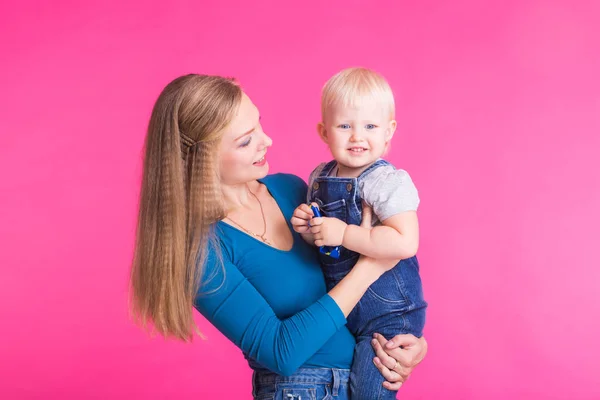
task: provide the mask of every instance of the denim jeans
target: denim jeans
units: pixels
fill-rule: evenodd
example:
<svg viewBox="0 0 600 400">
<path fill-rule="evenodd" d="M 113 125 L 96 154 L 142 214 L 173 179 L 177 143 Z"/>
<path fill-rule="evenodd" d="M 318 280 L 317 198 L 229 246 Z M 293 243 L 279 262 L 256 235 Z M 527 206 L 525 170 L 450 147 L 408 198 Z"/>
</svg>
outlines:
<svg viewBox="0 0 600 400">
<path fill-rule="evenodd" d="M 397 334 L 408 333 L 421 337 L 425 321 L 425 309 L 427 305 L 424 299 L 419 271 L 419 264 L 416 256 L 401 261 L 392 269 L 381 276 L 368 290 L 347 318 L 347 326 L 357 339 L 350 381 L 351 398 L 356 400 L 375 399 L 395 399 L 396 393 L 385 389 L 382 385 L 384 379 L 373 363 L 374 352 L 370 343 L 373 333 L 379 333 L 389 339 Z M 310 199 L 318 204 L 323 216 L 338 218 L 349 224 L 360 225 L 362 218 L 362 200 L 359 195 L 359 181 L 376 168 L 390 164 L 383 160 L 378 160 L 357 178 L 344 178 L 328 176 L 336 164 L 334 160 L 326 165 L 311 187 Z M 319 253 L 321 264 L 329 291 L 349 272 L 356 263 L 360 255 L 342 247 L 338 259 Z"/>
<path fill-rule="evenodd" d="M 296 373 L 291 376 L 282 376 L 266 370 L 258 369 L 253 372 L 253 398 L 256 400 L 349 400 L 349 383 L 350 371 L 346 369 L 324 368 L 301 368 Z"/>
</svg>

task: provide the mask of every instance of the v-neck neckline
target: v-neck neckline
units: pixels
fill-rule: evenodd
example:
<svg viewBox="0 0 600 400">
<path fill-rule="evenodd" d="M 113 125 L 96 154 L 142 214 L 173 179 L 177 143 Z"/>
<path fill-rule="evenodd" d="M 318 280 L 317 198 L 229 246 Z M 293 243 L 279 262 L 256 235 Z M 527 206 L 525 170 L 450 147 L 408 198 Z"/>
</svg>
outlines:
<svg viewBox="0 0 600 400">
<path fill-rule="evenodd" d="M 259 238 L 252 235 L 240 229 L 221 220 L 218 223 L 243 235 L 257 242 L 262 245 L 279 252 L 286 253 L 291 252 L 294 248 L 296 244 L 296 238 L 294 234 L 295 232 L 291 226 L 291 222 L 287 219 L 277 195 L 276 196 L 270 189 L 268 184 L 264 182 L 264 178 L 256 180 L 261 184 L 264 185 L 267 190 L 276 203 L 290 233 L 292 238 L 292 245 L 290 249 L 284 250 L 274 246 L 268 244 Z"/>
</svg>

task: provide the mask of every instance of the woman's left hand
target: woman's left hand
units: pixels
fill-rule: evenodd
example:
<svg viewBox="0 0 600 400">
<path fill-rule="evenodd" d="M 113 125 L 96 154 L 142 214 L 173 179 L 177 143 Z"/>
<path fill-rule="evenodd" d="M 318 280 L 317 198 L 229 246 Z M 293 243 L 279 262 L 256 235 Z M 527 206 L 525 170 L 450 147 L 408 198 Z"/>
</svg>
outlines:
<svg viewBox="0 0 600 400">
<path fill-rule="evenodd" d="M 402 385 L 410 375 L 415 367 L 422 361 L 426 354 L 428 348 L 427 343 L 424 337 L 418 338 L 409 334 L 404 334 L 398 335 L 389 341 L 380 334 L 375 334 L 372 343 L 376 356 L 373 361 L 386 381 L 383 385 L 387 390 L 399 390 Z"/>
</svg>

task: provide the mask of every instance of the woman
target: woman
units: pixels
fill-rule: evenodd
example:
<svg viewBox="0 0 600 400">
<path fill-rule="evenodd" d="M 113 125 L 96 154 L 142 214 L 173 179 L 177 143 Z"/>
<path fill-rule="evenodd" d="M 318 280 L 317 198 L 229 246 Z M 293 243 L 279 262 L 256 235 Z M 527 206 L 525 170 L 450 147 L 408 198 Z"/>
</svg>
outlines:
<svg viewBox="0 0 600 400">
<path fill-rule="evenodd" d="M 345 327 L 345 318 L 371 284 L 395 265 L 397 260 L 375 260 L 363 257 L 340 283 L 327 294 L 315 250 L 305 243 L 289 224 L 294 208 L 306 198 L 306 184 L 294 175 L 280 174 L 268 176 L 267 150 L 273 142 L 261 129 L 259 111 L 233 80 L 215 76 L 189 75 L 174 80 L 163 91 L 154 106 L 147 133 L 137 236 L 132 272 L 133 310 L 144 323 L 151 322 L 160 334 L 190 340 L 195 328 L 192 316 L 193 306 L 241 349 L 254 370 L 254 395 L 256 399 L 310 398 L 348 399 L 348 379 L 355 340 Z M 389 343 L 381 335 L 374 339 L 374 361 L 387 381 L 385 387 L 395 391 L 425 355 L 427 347 L 424 340 L 401 334 Z M 371 225 L 366 216 L 365 226 Z"/>
</svg>

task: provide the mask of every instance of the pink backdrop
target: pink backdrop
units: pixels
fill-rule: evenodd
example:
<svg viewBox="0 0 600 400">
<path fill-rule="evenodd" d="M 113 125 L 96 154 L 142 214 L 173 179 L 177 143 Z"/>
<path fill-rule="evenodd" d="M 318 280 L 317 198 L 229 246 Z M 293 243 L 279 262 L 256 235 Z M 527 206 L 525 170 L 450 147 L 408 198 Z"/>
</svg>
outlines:
<svg viewBox="0 0 600 400">
<path fill-rule="evenodd" d="M 128 320 L 126 293 L 140 175 L 140 151 L 151 106 L 164 85 L 178 75 L 193 72 L 226 74 L 238 77 L 263 114 L 264 126 L 276 143 L 270 154 L 271 170 L 293 172 L 305 178 L 314 165 L 330 156 L 315 134 L 320 88 L 328 77 L 345 66 L 362 65 L 377 69 L 387 76 L 397 95 L 399 129 L 389 159 L 411 173 L 421 192 L 422 274 L 430 306 L 426 331 L 431 353 L 402 390 L 402 399 L 600 399 L 599 289 L 600 275 L 600 158 L 600 5 L 594 1 L 449 1 L 439 2 L 347 1 L 269 2 L 221 1 L 187 2 L 174 0 L 155 5 L 140 1 L 95 5 L 90 2 L 16 2 L 0 5 L 0 89 L 0 297 L 0 397 L 6 399 L 53 398 L 250 399 L 250 373 L 240 353 L 200 316 L 198 320 L 209 340 L 184 344 L 149 338 Z"/>
</svg>

